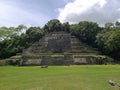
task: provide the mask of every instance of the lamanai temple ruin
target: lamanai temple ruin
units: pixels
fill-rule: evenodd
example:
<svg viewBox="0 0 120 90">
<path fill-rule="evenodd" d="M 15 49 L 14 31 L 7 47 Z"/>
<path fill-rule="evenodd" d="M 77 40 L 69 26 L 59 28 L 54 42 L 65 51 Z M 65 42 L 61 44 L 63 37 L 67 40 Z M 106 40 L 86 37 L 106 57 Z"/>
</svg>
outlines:
<svg viewBox="0 0 120 90">
<path fill-rule="evenodd" d="M 52 32 L 47 34 L 43 37 L 37 42 L 36 42 L 31 46 L 27 49 L 23 51 L 20 65 L 52 65 L 71 65 L 88 64 L 105 64 L 109 62 L 108 57 L 106 56 L 101 55 L 101 54 L 97 49 L 93 48 L 82 42 L 77 38 L 69 33 L 63 31 L 60 31 L 56 32 Z"/>
</svg>

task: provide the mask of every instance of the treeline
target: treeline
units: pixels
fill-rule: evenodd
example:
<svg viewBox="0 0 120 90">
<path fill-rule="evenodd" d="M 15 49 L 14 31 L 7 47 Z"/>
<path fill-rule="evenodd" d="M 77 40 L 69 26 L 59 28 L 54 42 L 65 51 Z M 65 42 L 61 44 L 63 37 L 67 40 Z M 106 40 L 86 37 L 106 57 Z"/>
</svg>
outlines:
<svg viewBox="0 0 120 90">
<path fill-rule="evenodd" d="M 46 34 L 50 32 L 57 31 L 63 31 L 68 32 L 74 35 L 81 40 L 91 46 L 99 49 L 102 53 L 110 56 L 118 60 L 120 60 L 120 22 L 112 23 L 106 23 L 104 27 L 100 27 L 97 23 L 94 22 L 82 21 L 77 24 L 74 24 L 70 25 L 67 21 L 66 23 L 62 23 L 58 20 L 57 19 L 53 19 L 53 20 L 48 21 L 48 23 L 44 25 L 45 26 L 41 28 L 39 27 L 31 27 L 27 28 L 27 27 L 23 25 L 19 25 L 18 27 L 8 27 L 10 28 L 5 27 L 1 27 L 0 30 L 0 57 L 1 59 L 11 57 L 9 56 L 16 55 L 16 53 L 21 53 L 23 49 L 27 48 L 35 42 L 39 40 L 41 38 Z"/>
<path fill-rule="evenodd" d="M 16 55 L 16 53 L 20 53 L 24 50 L 23 49 L 27 48 L 34 43 L 34 42 L 39 40 L 44 34 L 43 28 L 42 30 L 40 27 L 29 27 L 31 28 L 26 29 L 28 28 L 22 28 L 17 32 L 22 31 L 22 33 L 13 33 L 9 35 L 7 34 L 8 36 L 7 37 L 3 35 L 2 36 L 4 36 L 4 40 L 1 40 L 0 43 L 0 59 L 8 58 L 14 55 Z M 0 28 L 1 32 L 3 32 L 1 31 L 4 29 Z M 16 29 L 15 27 L 13 31 L 16 31 Z M 19 27 L 18 25 L 17 29 Z M 2 37 L 0 38 L 3 39 Z M 9 29 L 8 27 L 7 29 Z M 1 35 L 2 33 L 0 33 Z"/>
</svg>

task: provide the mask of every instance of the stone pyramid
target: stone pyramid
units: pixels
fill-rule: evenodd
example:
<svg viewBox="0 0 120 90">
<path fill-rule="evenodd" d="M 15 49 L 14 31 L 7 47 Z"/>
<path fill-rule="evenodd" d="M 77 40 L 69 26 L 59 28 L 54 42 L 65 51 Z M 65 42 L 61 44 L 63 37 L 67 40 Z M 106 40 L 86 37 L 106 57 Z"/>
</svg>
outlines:
<svg viewBox="0 0 120 90">
<path fill-rule="evenodd" d="M 67 33 L 63 31 L 60 31 L 56 32 L 52 32 L 47 34 L 41 39 L 37 42 L 36 42 L 31 46 L 27 49 L 23 51 L 21 62 L 21 65 L 65 65 L 82 64 L 106 64 L 108 61 L 106 56 L 100 55 L 100 51 L 99 53 L 95 48 L 93 48 L 82 42 L 77 38 L 69 33 Z"/>
</svg>

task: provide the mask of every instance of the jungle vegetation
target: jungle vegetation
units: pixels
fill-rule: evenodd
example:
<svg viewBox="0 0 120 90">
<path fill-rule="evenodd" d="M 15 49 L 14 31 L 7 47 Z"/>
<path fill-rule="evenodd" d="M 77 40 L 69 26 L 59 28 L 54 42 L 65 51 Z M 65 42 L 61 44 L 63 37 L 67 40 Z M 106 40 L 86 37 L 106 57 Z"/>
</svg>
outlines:
<svg viewBox="0 0 120 90">
<path fill-rule="evenodd" d="M 79 23 L 75 24 L 69 24 L 69 22 L 63 23 L 56 19 L 54 19 L 49 21 L 42 27 L 27 27 L 24 25 L 20 25 L 16 27 L 4 27 L 6 26 L 0 27 L 0 59 L 3 59 L 8 58 L 12 56 L 18 54 L 16 53 L 20 53 L 24 50 L 23 49 L 27 48 L 44 36 L 46 34 L 50 32 L 57 31 L 64 31 L 72 34 L 73 35 L 74 35 L 81 40 L 91 46 L 99 49 L 99 51 L 106 55 L 107 55 L 117 60 L 119 60 L 120 58 L 120 22 L 116 21 L 115 23 L 110 23 L 112 22 L 107 23 L 103 26 L 101 26 L 95 22 L 85 21 L 80 21 Z"/>
</svg>

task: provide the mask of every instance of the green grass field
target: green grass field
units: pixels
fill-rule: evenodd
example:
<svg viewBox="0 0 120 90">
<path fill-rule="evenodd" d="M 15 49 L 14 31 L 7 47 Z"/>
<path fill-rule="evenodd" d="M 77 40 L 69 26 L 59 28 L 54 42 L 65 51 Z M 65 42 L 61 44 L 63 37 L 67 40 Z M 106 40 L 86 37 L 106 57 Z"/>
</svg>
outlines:
<svg viewBox="0 0 120 90">
<path fill-rule="evenodd" d="M 0 90 L 118 90 L 117 87 L 113 87 L 108 84 L 108 80 L 112 80 L 117 82 L 120 83 L 120 65 L 82 65 L 80 66 L 50 66 L 47 68 L 40 68 L 39 66 L 21 67 L 11 67 L 13 66 L 0 67 Z"/>
</svg>

